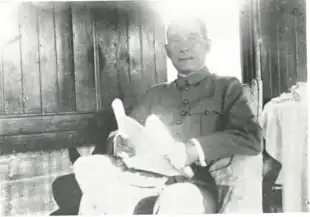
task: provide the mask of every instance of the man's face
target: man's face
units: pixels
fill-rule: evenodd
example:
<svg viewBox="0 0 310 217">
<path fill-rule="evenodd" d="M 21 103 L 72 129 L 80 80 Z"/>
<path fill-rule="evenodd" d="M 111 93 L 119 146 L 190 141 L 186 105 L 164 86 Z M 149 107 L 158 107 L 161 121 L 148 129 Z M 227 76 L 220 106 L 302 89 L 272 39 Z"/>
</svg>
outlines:
<svg viewBox="0 0 310 217">
<path fill-rule="evenodd" d="M 174 22 L 170 25 L 167 34 L 167 40 L 168 42 L 166 46 L 167 55 L 171 60 L 176 69 L 183 74 L 187 74 L 191 72 L 199 70 L 204 64 L 206 55 L 209 50 L 209 42 L 205 34 L 200 23 L 193 20 L 186 20 Z"/>
</svg>

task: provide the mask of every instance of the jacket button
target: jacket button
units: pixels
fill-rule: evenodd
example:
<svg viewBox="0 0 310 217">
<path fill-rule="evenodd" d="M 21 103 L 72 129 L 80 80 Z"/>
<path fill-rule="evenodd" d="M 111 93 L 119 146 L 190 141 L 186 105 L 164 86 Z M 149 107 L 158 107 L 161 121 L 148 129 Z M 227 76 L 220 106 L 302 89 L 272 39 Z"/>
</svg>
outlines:
<svg viewBox="0 0 310 217">
<path fill-rule="evenodd" d="M 181 138 L 181 134 L 179 133 L 175 133 L 175 137 L 177 138 Z"/>
<path fill-rule="evenodd" d="M 179 125 L 183 122 L 181 120 L 177 120 L 176 123 L 178 125 Z"/>
<path fill-rule="evenodd" d="M 188 86 L 190 85 L 188 80 L 185 80 L 185 85 Z"/>
<path fill-rule="evenodd" d="M 204 115 L 206 115 L 210 114 L 209 113 L 208 109 L 207 111 L 206 109 L 204 113 L 206 114 Z"/>
<path fill-rule="evenodd" d="M 188 91 L 189 89 L 189 87 L 187 86 L 183 88 L 185 89 L 184 90 Z"/>
<path fill-rule="evenodd" d="M 181 115 L 184 116 L 187 114 L 187 111 L 183 110 L 182 112 L 181 110 Z"/>
<path fill-rule="evenodd" d="M 184 99 L 182 102 L 182 104 L 188 104 L 189 102 L 189 100 L 188 99 Z"/>
</svg>

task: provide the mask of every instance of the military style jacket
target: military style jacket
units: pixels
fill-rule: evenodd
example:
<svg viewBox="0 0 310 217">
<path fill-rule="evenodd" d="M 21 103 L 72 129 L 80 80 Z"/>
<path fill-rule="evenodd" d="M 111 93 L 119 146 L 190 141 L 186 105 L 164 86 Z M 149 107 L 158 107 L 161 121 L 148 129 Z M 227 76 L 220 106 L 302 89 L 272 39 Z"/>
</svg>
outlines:
<svg viewBox="0 0 310 217">
<path fill-rule="evenodd" d="M 209 163 L 219 159 L 229 157 L 235 155 L 257 155 L 262 151 L 261 142 L 261 129 L 254 116 L 246 97 L 243 93 L 242 84 L 236 78 L 230 77 L 223 77 L 211 74 L 206 67 L 199 71 L 186 77 L 179 76 L 176 80 L 170 83 L 165 83 L 154 86 L 148 90 L 140 104 L 133 109 L 130 115 L 142 124 L 150 114 L 154 114 L 158 116 L 168 128 L 175 139 L 184 142 L 190 139 L 194 138 L 198 140 L 204 152 L 206 162 Z"/>
</svg>

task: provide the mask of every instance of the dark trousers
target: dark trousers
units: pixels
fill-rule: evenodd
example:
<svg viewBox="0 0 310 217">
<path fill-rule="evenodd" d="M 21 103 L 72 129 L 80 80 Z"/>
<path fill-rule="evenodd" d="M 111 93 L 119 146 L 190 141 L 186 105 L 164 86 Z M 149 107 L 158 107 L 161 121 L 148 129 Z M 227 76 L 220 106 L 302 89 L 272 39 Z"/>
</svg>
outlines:
<svg viewBox="0 0 310 217">
<path fill-rule="evenodd" d="M 52 213 L 51 215 L 78 215 L 79 208 L 82 195 L 81 189 L 80 188 L 75 178 L 74 174 L 68 174 L 70 175 L 66 175 L 56 178 L 52 185 L 52 190 L 54 199 L 57 204 L 59 208 L 59 209 Z"/>
</svg>

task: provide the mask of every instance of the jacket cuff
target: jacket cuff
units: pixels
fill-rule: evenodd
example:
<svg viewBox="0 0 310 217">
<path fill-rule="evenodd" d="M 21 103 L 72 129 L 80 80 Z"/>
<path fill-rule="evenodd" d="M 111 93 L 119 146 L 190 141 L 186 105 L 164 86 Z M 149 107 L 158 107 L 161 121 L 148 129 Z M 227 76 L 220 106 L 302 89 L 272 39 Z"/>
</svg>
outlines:
<svg viewBox="0 0 310 217">
<path fill-rule="evenodd" d="M 111 132 L 110 132 L 108 136 L 108 140 L 109 139 L 115 136 L 116 134 L 117 136 L 118 130 L 116 130 Z"/>
<path fill-rule="evenodd" d="M 200 143 L 197 139 L 193 138 L 188 141 L 191 142 L 195 147 L 197 151 L 198 157 L 198 162 L 196 162 L 196 164 L 202 167 L 206 167 L 207 165 L 205 157 L 204 152 Z"/>
</svg>

